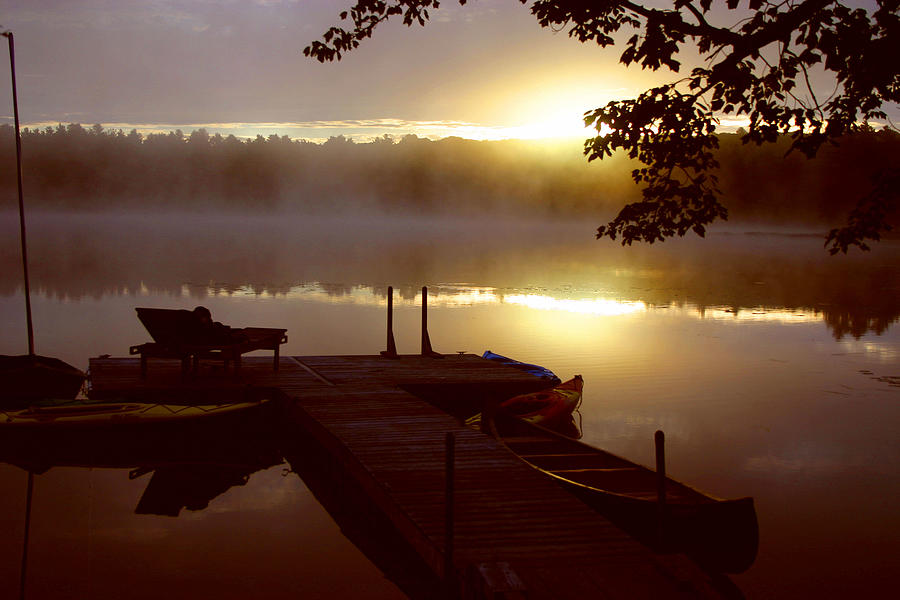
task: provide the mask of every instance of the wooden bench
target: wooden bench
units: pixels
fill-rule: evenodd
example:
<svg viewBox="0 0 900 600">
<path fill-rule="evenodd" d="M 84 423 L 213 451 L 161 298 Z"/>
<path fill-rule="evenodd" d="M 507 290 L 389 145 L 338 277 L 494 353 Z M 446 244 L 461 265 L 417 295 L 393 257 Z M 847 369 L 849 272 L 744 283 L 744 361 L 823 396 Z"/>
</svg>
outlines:
<svg viewBox="0 0 900 600">
<path fill-rule="evenodd" d="M 147 378 L 147 358 L 164 358 L 181 360 L 183 375 L 197 371 L 201 359 L 222 360 L 226 371 L 232 361 L 237 372 L 240 368 L 242 354 L 256 350 L 272 350 L 274 354 L 273 369 L 278 371 L 281 345 L 287 342 L 286 329 L 249 327 L 240 329 L 232 328 L 229 332 L 232 339 L 218 343 L 209 343 L 200 331 L 198 319 L 190 310 L 176 309 L 136 308 L 138 316 L 154 341 L 129 347 L 131 355 L 140 355 L 141 378 Z"/>
</svg>

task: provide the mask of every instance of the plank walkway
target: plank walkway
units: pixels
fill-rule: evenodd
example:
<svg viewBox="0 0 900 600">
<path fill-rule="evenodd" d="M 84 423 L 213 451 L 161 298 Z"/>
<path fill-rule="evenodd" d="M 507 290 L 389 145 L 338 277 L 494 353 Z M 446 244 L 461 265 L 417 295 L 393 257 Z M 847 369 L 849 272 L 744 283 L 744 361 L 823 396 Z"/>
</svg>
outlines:
<svg viewBox="0 0 900 600">
<path fill-rule="evenodd" d="M 452 431 L 456 435 L 454 574 L 465 597 L 534 598 L 720 598 L 708 576 L 682 555 L 655 555 L 588 507 L 519 460 L 489 436 L 461 425 L 460 421 L 403 389 L 410 386 L 421 389 L 461 386 L 460 390 L 475 390 L 477 385 L 523 387 L 534 384 L 532 376 L 472 355 L 451 355 L 441 360 L 411 355 L 394 360 L 373 356 L 282 357 L 278 373 L 271 369 L 271 358 L 247 358 L 239 375 L 203 372 L 193 380 L 181 381 L 177 362 L 167 365 L 152 361 L 147 382 L 141 382 L 137 359 L 92 358 L 90 367 L 94 392 L 111 396 L 143 388 L 156 393 L 188 389 L 199 392 L 238 390 L 248 385 L 277 387 L 290 399 L 289 414 L 341 463 L 409 544 L 440 578 L 444 576 L 444 538 L 445 432 Z"/>
</svg>

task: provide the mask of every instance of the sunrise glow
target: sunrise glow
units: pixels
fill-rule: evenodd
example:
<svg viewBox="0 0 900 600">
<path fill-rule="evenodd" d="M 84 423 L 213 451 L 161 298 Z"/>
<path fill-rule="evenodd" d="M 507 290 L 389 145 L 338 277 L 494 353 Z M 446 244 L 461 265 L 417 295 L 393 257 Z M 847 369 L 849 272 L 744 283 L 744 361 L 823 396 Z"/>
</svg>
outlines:
<svg viewBox="0 0 900 600">
<path fill-rule="evenodd" d="M 610 316 L 628 314 L 647 311 L 646 303 L 639 301 L 635 302 L 606 299 L 561 299 L 550 296 L 518 294 L 504 297 L 504 302 L 510 304 L 516 304 L 542 310 L 559 310 L 576 313 Z"/>
</svg>

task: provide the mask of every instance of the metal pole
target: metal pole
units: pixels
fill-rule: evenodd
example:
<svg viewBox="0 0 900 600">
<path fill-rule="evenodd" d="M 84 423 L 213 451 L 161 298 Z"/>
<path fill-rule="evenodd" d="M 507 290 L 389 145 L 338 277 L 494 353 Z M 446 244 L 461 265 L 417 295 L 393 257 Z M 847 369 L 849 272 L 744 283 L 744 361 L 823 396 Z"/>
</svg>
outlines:
<svg viewBox="0 0 900 600">
<path fill-rule="evenodd" d="M 665 442 L 663 430 L 656 430 L 655 435 L 656 464 L 657 480 L 657 497 L 658 543 L 661 550 L 664 546 L 665 542 L 666 500 L 666 479 L 665 456 Z"/>
<path fill-rule="evenodd" d="M 28 270 L 26 235 L 26 228 L 24 212 L 23 187 L 21 149 L 20 124 L 17 102 L 17 93 L 15 67 L 14 39 L 11 30 L 1 34 L 8 38 L 10 62 L 16 142 L 18 202 L 20 221 L 20 233 L 22 260 L 24 277 L 24 285 L 28 342 L 28 351 L 31 356 L 35 355 L 30 295 L 30 286 Z"/>
<path fill-rule="evenodd" d="M 445 489 L 445 541 L 444 564 L 444 580 L 448 587 L 454 584 L 454 569 L 453 556 L 454 552 L 455 486 L 455 432 L 447 432 L 445 436 L 445 476 L 446 480 Z"/>
<path fill-rule="evenodd" d="M 421 354 L 425 355 L 431 352 L 431 347 L 427 329 L 427 287 L 423 285 L 421 294 L 422 296 L 421 330 Z"/>
<path fill-rule="evenodd" d="M 422 286 L 422 324 L 421 347 L 421 354 L 424 356 L 428 356 L 434 358 L 443 358 L 443 355 L 433 351 L 430 340 L 427 328 L 427 286 Z"/>
<path fill-rule="evenodd" d="M 387 309 L 387 341 L 386 350 L 381 352 L 382 355 L 388 358 L 398 358 L 393 332 L 392 327 L 393 290 L 392 286 L 388 286 Z"/>
<path fill-rule="evenodd" d="M 20 587 L 19 600 L 25 600 L 25 593 L 27 569 L 27 558 L 29 537 L 33 488 L 33 473 L 29 470 L 28 477 L 26 499 L 26 512 L 25 519 L 24 538 L 22 555 L 20 577 Z"/>
</svg>

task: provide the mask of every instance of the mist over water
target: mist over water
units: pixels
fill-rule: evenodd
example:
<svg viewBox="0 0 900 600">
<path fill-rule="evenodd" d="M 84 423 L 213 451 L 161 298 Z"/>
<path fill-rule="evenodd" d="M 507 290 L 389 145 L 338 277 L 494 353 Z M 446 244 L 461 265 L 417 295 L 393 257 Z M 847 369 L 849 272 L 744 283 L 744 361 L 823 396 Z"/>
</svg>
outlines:
<svg viewBox="0 0 900 600">
<path fill-rule="evenodd" d="M 402 297 L 412 298 L 423 283 L 451 293 L 457 287 L 489 288 L 498 298 L 529 290 L 557 298 L 642 302 L 650 306 L 689 305 L 701 313 L 717 308 L 746 316 L 755 310 L 810 313 L 826 322 L 836 337 L 886 331 L 900 316 L 898 242 L 887 239 L 870 252 L 830 257 L 824 250 L 818 232 L 764 232 L 718 226 L 705 240 L 692 236 L 659 244 L 624 247 L 608 240 L 593 240 L 594 220 L 536 220 L 501 218 L 402 217 L 373 213 L 336 217 L 295 213 L 272 216 L 126 212 L 117 214 L 41 213 L 29 216 L 29 254 L 33 290 L 48 297 L 73 300 L 118 295 L 206 298 L 220 294 L 295 295 L 318 291 L 334 297 L 369 288 L 375 300 L 392 284 Z M 8 275 L 0 280 L 0 295 L 12 295 L 20 290 L 17 216 L 0 212 L 0 265 Z"/>
<path fill-rule="evenodd" d="M 443 353 L 493 351 L 549 367 L 565 379 L 579 372 L 586 380 L 581 420 L 585 441 L 645 464 L 653 464 L 652 432 L 665 430 L 670 475 L 719 497 L 754 496 L 760 520 L 761 546 L 756 565 L 733 579 L 749 598 L 846 596 L 887 586 L 898 570 L 900 528 L 893 499 L 900 497 L 900 448 L 895 425 L 900 417 L 900 293 L 900 243 L 887 239 L 870 252 L 829 257 L 819 232 L 780 231 L 775 234 L 717 227 L 706 239 L 688 238 L 629 248 L 593 238 L 596 221 L 389 216 L 370 213 L 338 217 L 285 215 L 153 214 L 28 213 L 29 243 L 37 350 L 84 368 L 92 355 L 126 356 L 128 346 L 150 340 L 134 313 L 135 306 L 190 308 L 203 303 L 226 325 L 288 327 L 283 355 L 372 354 L 384 349 L 386 286 L 395 286 L 395 333 L 400 353 L 418 352 L 420 286 L 429 285 L 429 329 L 434 348 Z M 280 534 L 266 524 L 313 515 L 308 494 L 296 479 L 282 484 L 276 469 L 253 474 L 246 489 L 231 489 L 209 503 L 209 509 L 158 522 L 130 514 L 143 487 L 114 476 L 55 469 L 37 479 L 46 498 L 72 490 L 78 500 L 66 514 L 49 498 L 36 515 L 45 520 L 35 551 L 36 570 L 62 559 L 55 546 L 90 557 L 93 571 L 122 572 L 119 555 L 156 564 L 165 582 L 181 581 L 163 560 L 173 542 L 209 547 L 213 540 L 229 543 L 254 527 L 267 527 L 267 546 L 285 549 L 322 540 L 335 551 L 314 564 L 331 580 L 374 581 L 379 577 L 321 514 Z M 16 214 L 0 213 L 0 354 L 24 353 L 25 339 Z M 247 572 L 268 578 L 284 561 L 240 555 Z M 13 493 L 0 508 L 9 529 L 20 531 L 21 501 Z M 301 593 L 322 598 L 322 590 L 284 584 L 273 587 L 273 594 Z M 20 486 L 24 472 L 3 464 L 0 479 L 5 486 Z M 0 549 L 13 563 L 20 548 L 18 538 Z M 397 594 L 393 586 L 371 587 L 373 596 Z M 196 585 L 228 588 L 194 573 Z M 113 598 L 118 588 L 112 578 L 103 591 Z M 200 571 L 209 563 L 181 557 Z M 88 522 L 88 511 L 112 515 Z M 231 526 L 219 516 L 234 515 Z"/>
</svg>

